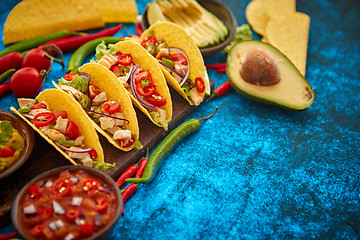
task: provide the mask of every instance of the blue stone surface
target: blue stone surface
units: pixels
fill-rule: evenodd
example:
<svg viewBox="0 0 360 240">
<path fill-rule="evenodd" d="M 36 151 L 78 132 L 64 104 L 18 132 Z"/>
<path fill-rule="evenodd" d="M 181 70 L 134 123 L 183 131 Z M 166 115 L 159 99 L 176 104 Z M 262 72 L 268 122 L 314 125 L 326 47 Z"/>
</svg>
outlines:
<svg viewBox="0 0 360 240">
<path fill-rule="evenodd" d="M 311 18 L 306 77 L 315 90 L 315 103 L 308 109 L 301 112 L 293 112 L 248 100 L 234 91 L 222 97 L 203 104 L 189 118 L 200 118 L 208 115 L 218 106 L 219 110 L 210 120 L 203 122 L 200 129 L 180 144 L 165 161 L 151 184 L 140 185 L 137 191 L 125 204 L 125 216 L 119 220 L 109 239 L 360 239 L 360 148 L 360 22 L 359 18 L 360 2 L 349 0 L 340 1 L 332 0 L 304 1 L 297 0 L 297 10 L 308 14 Z M 222 0 L 233 12 L 239 25 L 246 23 L 245 10 L 248 0 Z M 10 0 L 0 5 L 2 24 L 10 10 L 18 1 Z M 9 106 L 17 104 L 15 97 L 10 94 L 0 100 L 0 109 L 9 110 Z M 208 70 L 217 87 L 227 80 L 227 75 Z M 226 55 L 219 53 L 204 59 L 206 63 L 225 62 Z M 48 79 L 56 79 L 64 74 L 64 69 L 56 64 Z M 0 234 L 13 232 L 13 225 L 0 227 Z M 143 11 L 148 1 L 137 1 L 139 12 Z M 135 32 L 132 24 L 125 24 L 130 34 Z M 46 82 L 44 88 L 52 87 L 51 82 Z M 127 35 L 124 27 L 119 35 Z M 254 32 L 253 39 L 261 39 Z M 65 54 L 66 62 L 72 54 Z"/>
</svg>

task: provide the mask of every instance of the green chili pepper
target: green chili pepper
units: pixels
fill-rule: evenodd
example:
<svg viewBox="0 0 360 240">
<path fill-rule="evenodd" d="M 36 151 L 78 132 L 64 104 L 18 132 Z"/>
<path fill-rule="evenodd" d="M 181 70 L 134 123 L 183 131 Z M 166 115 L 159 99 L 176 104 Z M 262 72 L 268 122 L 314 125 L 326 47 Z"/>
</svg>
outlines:
<svg viewBox="0 0 360 240">
<path fill-rule="evenodd" d="M 89 97 L 86 95 L 84 94 L 80 96 L 78 101 L 82 107 L 87 108 L 89 108 L 91 103 L 91 101 Z"/>
<path fill-rule="evenodd" d="M 18 52 L 22 52 L 39 46 L 52 40 L 66 37 L 71 35 L 70 31 L 65 29 L 65 30 L 58 31 L 53 33 L 36 37 L 30 39 L 15 43 L 6 48 L 0 52 L 0 57 L 12 52 L 16 51 Z"/>
<path fill-rule="evenodd" d="M 68 62 L 66 71 L 67 73 L 71 72 L 73 73 L 77 73 L 78 69 L 82 63 L 85 58 L 92 53 L 96 52 L 95 51 L 96 46 L 102 42 L 103 41 L 107 44 L 114 44 L 118 42 L 123 40 L 123 38 L 111 37 L 101 37 L 103 38 L 98 38 L 88 42 L 84 44 L 75 51 L 70 58 Z"/>
<path fill-rule="evenodd" d="M 122 66 L 119 71 L 121 76 L 125 76 L 130 72 L 130 68 L 126 66 Z"/>
<path fill-rule="evenodd" d="M 216 106 L 216 110 L 209 116 L 205 118 L 197 119 L 191 119 L 183 123 L 179 126 L 170 132 L 165 138 L 157 147 L 153 152 L 150 157 L 146 166 L 142 178 L 127 178 L 125 182 L 138 183 L 148 183 L 152 181 L 163 162 L 166 158 L 177 145 L 185 138 L 196 131 L 200 128 L 200 122 L 209 118 L 216 112 L 218 108 Z"/>
<path fill-rule="evenodd" d="M 58 143 L 67 147 L 75 146 L 75 143 L 70 141 L 64 140 L 60 140 L 57 142 L 60 142 Z"/>
<path fill-rule="evenodd" d="M 154 55 L 156 51 L 156 48 L 154 44 L 150 43 L 148 43 L 145 47 L 146 50 L 152 55 Z"/>
<path fill-rule="evenodd" d="M 17 69 L 10 69 L 0 75 L 0 84 L 4 83 L 16 70 Z"/>
<path fill-rule="evenodd" d="M 145 87 L 149 86 L 149 82 L 150 83 L 148 79 L 145 79 L 141 80 L 141 85 Z"/>
<path fill-rule="evenodd" d="M 167 45 L 165 40 L 163 39 L 159 40 L 155 43 L 155 45 L 157 48 L 158 49 L 165 48 Z"/>
<path fill-rule="evenodd" d="M 25 106 L 27 107 L 24 107 L 18 110 L 20 114 L 21 113 L 29 113 L 32 109 L 33 108 L 29 106 Z"/>
<path fill-rule="evenodd" d="M 173 68 L 175 63 L 173 63 L 175 62 L 171 60 L 164 57 L 163 57 L 161 61 L 168 66 L 172 68 Z"/>
</svg>

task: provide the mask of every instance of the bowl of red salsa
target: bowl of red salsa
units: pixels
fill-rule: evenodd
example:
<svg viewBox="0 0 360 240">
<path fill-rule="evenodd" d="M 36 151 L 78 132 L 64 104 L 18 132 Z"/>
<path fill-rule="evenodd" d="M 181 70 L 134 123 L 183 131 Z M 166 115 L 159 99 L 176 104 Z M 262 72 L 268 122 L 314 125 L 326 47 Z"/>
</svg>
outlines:
<svg viewBox="0 0 360 240">
<path fill-rule="evenodd" d="M 12 208 L 12 221 L 15 228 L 20 235 L 26 239 L 62 239 L 66 240 L 79 239 L 106 239 L 113 229 L 121 214 L 123 207 L 122 197 L 119 189 L 111 177 L 96 169 L 83 166 L 65 166 L 48 171 L 34 178 L 26 185 L 22 189 L 18 194 Z"/>
</svg>

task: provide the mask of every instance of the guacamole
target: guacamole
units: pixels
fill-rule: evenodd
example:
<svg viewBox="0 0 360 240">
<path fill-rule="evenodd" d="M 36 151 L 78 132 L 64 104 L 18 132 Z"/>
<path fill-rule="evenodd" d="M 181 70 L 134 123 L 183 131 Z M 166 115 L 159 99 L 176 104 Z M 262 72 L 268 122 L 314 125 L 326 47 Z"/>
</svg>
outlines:
<svg viewBox="0 0 360 240">
<path fill-rule="evenodd" d="M 0 121 L 0 172 L 4 171 L 4 170 L 12 165 L 18 158 L 25 147 L 25 143 L 24 139 L 20 133 L 13 127 L 10 121 Z"/>
</svg>

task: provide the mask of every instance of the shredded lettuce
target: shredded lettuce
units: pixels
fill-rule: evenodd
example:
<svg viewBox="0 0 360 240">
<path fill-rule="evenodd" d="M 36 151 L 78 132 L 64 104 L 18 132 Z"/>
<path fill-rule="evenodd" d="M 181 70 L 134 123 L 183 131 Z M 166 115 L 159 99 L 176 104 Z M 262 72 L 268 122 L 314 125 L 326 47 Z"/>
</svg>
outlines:
<svg viewBox="0 0 360 240">
<path fill-rule="evenodd" d="M 100 170 L 104 171 L 105 170 L 112 167 L 115 167 L 116 163 L 111 164 L 109 163 L 103 162 L 105 163 L 101 162 L 98 162 L 100 161 L 93 160 L 93 165 L 92 167 L 97 169 Z"/>
<path fill-rule="evenodd" d="M 105 50 L 109 52 L 110 54 L 115 55 L 117 51 L 114 44 L 110 44 L 107 46 L 106 47 L 105 41 L 103 41 L 97 45 L 95 49 L 95 56 L 97 60 L 97 61 L 101 59 L 101 58 L 104 54 L 105 53 L 101 50 Z"/>
<path fill-rule="evenodd" d="M 249 24 L 242 24 L 242 25 L 237 27 L 236 30 L 236 34 L 234 38 L 230 43 L 230 44 L 225 47 L 222 52 L 224 53 L 228 53 L 232 46 L 234 45 L 238 42 L 245 40 L 252 40 L 252 32 Z"/>
<path fill-rule="evenodd" d="M 168 129 L 168 124 L 169 120 L 163 119 L 158 112 L 150 112 L 151 117 L 153 118 L 155 122 L 163 126 L 164 130 L 167 131 Z"/>
<path fill-rule="evenodd" d="M 59 79 L 59 86 L 64 85 L 66 85 L 72 87 L 81 92 L 86 92 L 88 87 L 89 80 L 86 78 L 82 78 L 81 76 L 77 75 L 73 80 L 69 81 L 68 81 L 63 78 Z"/>
</svg>

